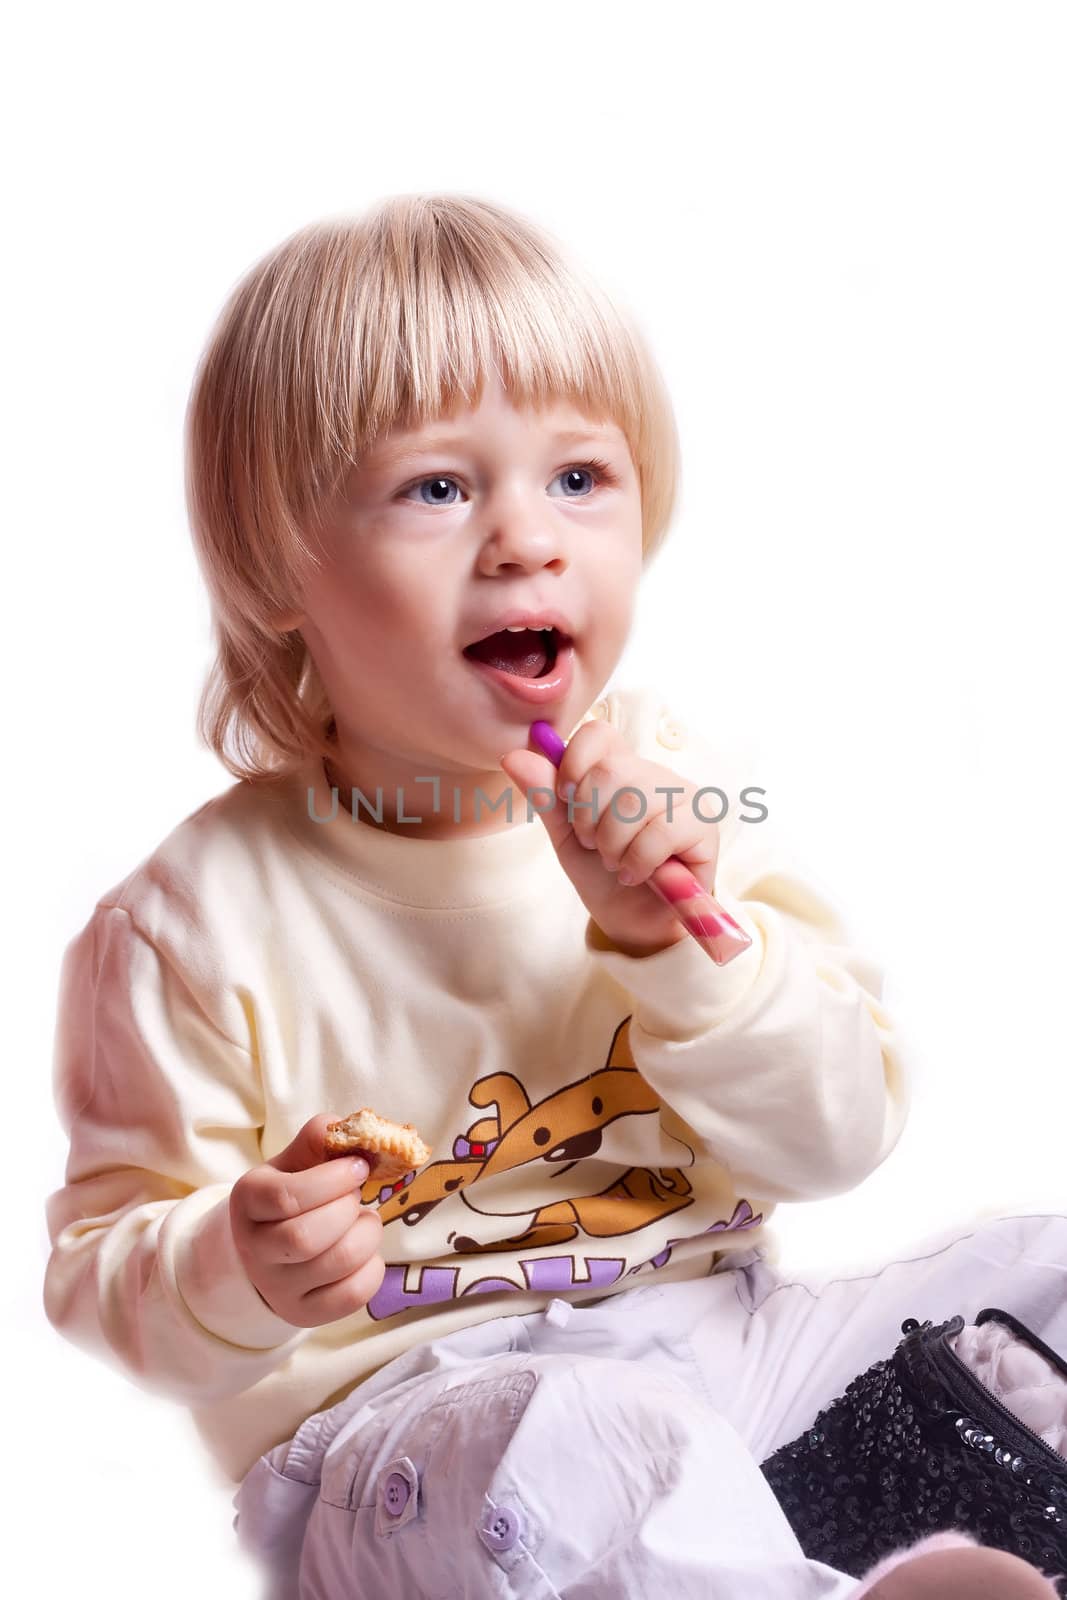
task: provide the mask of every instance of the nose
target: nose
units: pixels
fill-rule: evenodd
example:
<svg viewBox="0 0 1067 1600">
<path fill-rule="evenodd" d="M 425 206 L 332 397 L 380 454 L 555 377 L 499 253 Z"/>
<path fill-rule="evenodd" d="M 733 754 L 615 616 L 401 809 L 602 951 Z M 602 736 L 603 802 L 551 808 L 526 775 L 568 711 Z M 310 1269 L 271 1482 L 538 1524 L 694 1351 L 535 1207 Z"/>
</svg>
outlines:
<svg viewBox="0 0 1067 1600">
<path fill-rule="evenodd" d="M 547 567 L 562 570 L 567 564 L 565 549 L 566 532 L 543 500 L 534 505 L 518 488 L 508 493 L 501 492 L 486 504 L 485 528 L 479 555 L 479 569 L 484 573 L 494 573 L 503 568 L 515 567 L 530 571 Z"/>
</svg>

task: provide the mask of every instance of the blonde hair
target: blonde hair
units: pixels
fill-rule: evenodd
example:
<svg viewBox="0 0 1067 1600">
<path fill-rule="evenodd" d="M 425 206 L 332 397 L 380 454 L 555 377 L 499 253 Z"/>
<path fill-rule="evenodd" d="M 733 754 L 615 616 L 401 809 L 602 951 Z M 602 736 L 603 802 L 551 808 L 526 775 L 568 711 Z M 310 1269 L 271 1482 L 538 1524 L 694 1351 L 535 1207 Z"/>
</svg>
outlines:
<svg viewBox="0 0 1067 1600">
<path fill-rule="evenodd" d="M 186 416 L 185 477 L 187 507 L 196 552 L 210 595 L 216 654 L 197 709 L 198 734 L 234 777 L 252 780 L 287 776 L 313 754 L 330 755 L 334 725 L 325 689 L 299 630 L 283 631 L 278 620 L 299 606 L 305 583 L 320 561 L 317 543 L 345 478 L 380 431 L 414 428 L 479 400 L 486 377 L 496 369 L 514 404 L 536 408 L 564 398 L 595 420 L 613 420 L 626 436 L 640 482 L 645 566 L 665 537 L 678 490 L 679 450 L 674 414 L 662 378 L 639 329 L 542 229 L 483 199 L 451 194 L 390 196 L 366 215 L 322 220 L 291 235 L 252 268 L 233 291 L 214 326 L 195 373 Z"/>
</svg>

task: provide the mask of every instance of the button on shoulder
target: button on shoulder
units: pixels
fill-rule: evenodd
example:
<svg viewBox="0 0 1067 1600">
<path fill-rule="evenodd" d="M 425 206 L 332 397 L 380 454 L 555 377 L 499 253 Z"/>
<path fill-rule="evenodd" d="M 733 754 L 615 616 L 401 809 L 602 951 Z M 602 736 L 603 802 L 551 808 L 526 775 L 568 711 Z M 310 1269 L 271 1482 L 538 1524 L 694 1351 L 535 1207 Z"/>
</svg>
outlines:
<svg viewBox="0 0 1067 1600">
<path fill-rule="evenodd" d="M 659 717 L 656 732 L 656 739 L 659 744 L 666 749 L 675 750 L 682 748 L 686 743 L 688 736 L 688 730 L 683 722 L 665 710 Z"/>
</svg>

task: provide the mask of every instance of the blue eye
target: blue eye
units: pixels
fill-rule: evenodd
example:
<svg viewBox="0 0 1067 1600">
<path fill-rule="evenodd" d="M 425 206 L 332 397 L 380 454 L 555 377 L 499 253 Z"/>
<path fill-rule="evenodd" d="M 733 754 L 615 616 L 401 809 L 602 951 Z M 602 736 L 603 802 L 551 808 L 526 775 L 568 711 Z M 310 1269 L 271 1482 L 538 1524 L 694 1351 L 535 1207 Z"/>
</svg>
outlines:
<svg viewBox="0 0 1067 1600">
<path fill-rule="evenodd" d="M 411 488 L 419 490 L 430 484 L 436 489 L 449 484 L 455 485 L 455 480 L 446 476 L 439 476 L 422 479 Z M 440 505 L 446 502 L 440 498 L 436 498 L 428 501 L 424 500 L 423 503 Z M 401 498 L 406 498 L 408 491 Z"/>
<path fill-rule="evenodd" d="M 600 483 L 616 484 L 617 479 L 610 466 L 598 458 L 577 463 L 556 473 L 554 481 L 584 472 L 591 474 Z M 457 502 L 447 500 L 439 493 L 430 499 L 424 498 L 421 492 L 427 485 L 438 491 L 448 485 L 456 486 L 456 478 L 442 474 L 423 478 L 402 493 L 401 499 L 405 499 L 414 491 L 420 492 L 420 503 L 451 506 Z M 588 494 L 563 495 L 563 498 L 587 498 Z"/>
<path fill-rule="evenodd" d="M 602 483 L 607 482 L 614 483 L 616 480 L 608 464 L 598 459 L 578 463 L 557 474 L 557 478 L 567 478 L 584 472 L 590 474 Z M 586 496 L 580 495 L 576 498 L 585 498 Z M 573 498 L 576 496 L 565 496 L 565 498 Z"/>
</svg>

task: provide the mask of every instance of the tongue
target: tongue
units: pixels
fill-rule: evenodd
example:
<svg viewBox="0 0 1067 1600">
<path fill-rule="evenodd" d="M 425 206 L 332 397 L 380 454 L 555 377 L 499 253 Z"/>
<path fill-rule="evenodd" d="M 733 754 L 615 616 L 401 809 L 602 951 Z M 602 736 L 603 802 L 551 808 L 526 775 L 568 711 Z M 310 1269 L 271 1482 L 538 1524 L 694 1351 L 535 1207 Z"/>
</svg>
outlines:
<svg viewBox="0 0 1067 1600">
<path fill-rule="evenodd" d="M 509 632 L 505 630 L 496 633 L 467 648 L 465 654 L 501 670 L 529 678 L 540 676 L 548 666 L 549 656 L 544 644 L 544 633 L 527 630 L 520 632 Z"/>
</svg>

